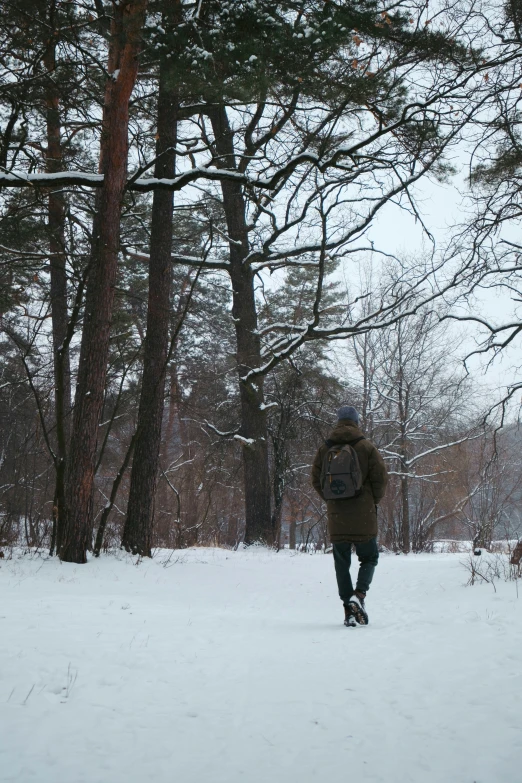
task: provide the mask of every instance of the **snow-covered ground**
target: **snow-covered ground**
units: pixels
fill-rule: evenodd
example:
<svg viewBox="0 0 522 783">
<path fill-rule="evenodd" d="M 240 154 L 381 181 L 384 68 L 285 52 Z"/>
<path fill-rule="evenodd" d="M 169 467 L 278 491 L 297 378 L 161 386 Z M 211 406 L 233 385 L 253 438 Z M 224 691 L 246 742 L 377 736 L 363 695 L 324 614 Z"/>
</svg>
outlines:
<svg viewBox="0 0 522 783">
<path fill-rule="evenodd" d="M 522 780 L 522 605 L 513 583 L 467 587 L 462 555 L 382 556 L 368 602 L 371 624 L 367 628 L 345 629 L 336 590 L 331 555 L 196 549 L 173 554 L 169 567 L 161 567 L 166 553 L 136 566 L 126 557 L 106 556 L 81 567 L 38 558 L 0 561 L 0 780 L 21 783 L 203 783 L 300 783 L 346 781 L 361 783 L 516 783 Z"/>
</svg>

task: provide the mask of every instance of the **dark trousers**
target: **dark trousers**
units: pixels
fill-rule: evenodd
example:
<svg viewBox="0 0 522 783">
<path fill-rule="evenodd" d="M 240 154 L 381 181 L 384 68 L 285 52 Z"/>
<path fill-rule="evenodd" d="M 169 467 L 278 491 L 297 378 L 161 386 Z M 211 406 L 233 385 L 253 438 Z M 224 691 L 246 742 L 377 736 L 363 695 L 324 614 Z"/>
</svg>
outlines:
<svg viewBox="0 0 522 783">
<path fill-rule="evenodd" d="M 354 592 L 350 571 L 352 543 L 333 543 L 333 551 L 336 575 L 340 597 L 343 603 L 348 603 Z M 369 589 L 378 560 L 379 556 L 376 537 L 367 542 L 353 544 L 360 563 L 355 590 L 366 593 Z"/>
</svg>

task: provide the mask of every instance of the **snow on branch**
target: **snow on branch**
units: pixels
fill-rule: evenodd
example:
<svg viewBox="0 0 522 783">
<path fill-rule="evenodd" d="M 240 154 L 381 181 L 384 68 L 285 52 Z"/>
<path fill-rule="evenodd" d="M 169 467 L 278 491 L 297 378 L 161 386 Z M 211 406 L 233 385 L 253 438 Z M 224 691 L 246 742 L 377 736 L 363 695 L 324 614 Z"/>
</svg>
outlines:
<svg viewBox="0 0 522 783">
<path fill-rule="evenodd" d="M 213 167 L 211 163 L 201 166 L 196 166 L 172 178 L 139 177 L 131 176 L 127 182 L 126 189 L 131 191 L 146 192 L 161 190 L 177 191 L 200 179 L 215 181 L 234 181 L 249 187 L 270 190 L 274 190 L 303 164 L 314 166 L 323 173 L 330 168 L 345 169 L 339 162 L 345 157 L 350 158 L 352 153 L 350 148 L 340 147 L 328 158 L 324 161 L 317 155 L 308 151 L 299 153 L 291 157 L 268 177 L 251 177 L 239 171 Z M 51 173 L 29 173 L 22 171 L 0 172 L 0 187 L 64 187 L 74 185 L 97 188 L 102 187 L 104 180 L 104 174 L 76 171 L 70 171 Z M 407 184 L 413 183 L 427 170 L 431 168 L 431 164 L 425 164 L 419 173 L 410 177 Z M 384 198 L 386 202 L 396 192 L 404 190 L 403 182 Z"/>
<path fill-rule="evenodd" d="M 251 178 L 238 172 L 226 169 L 209 168 L 200 166 L 195 167 L 171 179 L 164 178 L 144 177 L 133 180 L 131 176 L 126 188 L 131 191 L 144 192 L 159 190 L 166 190 L 177 191 L 189 184 L 199 179 L 204 179 L 217 181 L 232 180 L 253 187 L 272 189 L 276 187 L 278 181 L 290 171 L 300 165 L 302 156 L 298 156 L 287 163 L 282 169 L 278 169 L 270 178 Z M 64 187 L 74 185 L 95 188 L 101 188 L 104 182 L 104 175 L 87 172 L 75 171 L 30 174 L 23 172 L 12 172 L 8 173 L 0 172 L 0 187 Z"/>
<path fill-rule="evenodd" d="M 249 446 L 250 446 L 254 445 L 255 441 L 254 439 L 250 438 L 246 438 L 238 434 L 236 434 L 232 437 L 242 443 L 242 445 Z"/>
<path fill-rule="evenodd" d="M 0 172 L 0 187 L 20 187 L 53 186 L 82 185 L 90 187 L 102 187 L 105 175 L 76 171 L 67 171 L 69 172 L 45 173 L 28 174 L 24 172 L 9 172 L 11 173 Z"/>
<path fill-rule="evenodd" d="M 208 428 L 221 437 L 231 438 L 239 437 L 237 434 L 237 429 L 232 431 L 221 431 L 205 419 L 203 422 Z"/>
<path fill-rule="evenodd" d="M 428 474 L 420 474 L 412 473 L 401 471 L 397 471 L 387 470 L 388 475 L 394 475 L 400 478 L 407 478 L 430 481 L 433 483 L 439 483 L 436 481 L 431 481 L 437 478 L 445 474 L 454 473 L 454 471 L 450 470 L 443 470 Z"/>
<path fill-rule="evenodd" d="M 0 252 L 4 252 L 27 259 L 39 259 L 37 258 L 46 259 L 56 255 L 60 255 L 60 253 L 27 251 L 22 251 L 0 245 Z"/>
<path fill-rule="evenodd" d="M 408 460 L 405 461 L 409 468 L 414 465 L 414 464 L 428 455 L 433 454 L 460 444 L 481 437 L 481 433 L 467 435 L 455 441 L 439 445 L 424 451 Z"/>
</svg>

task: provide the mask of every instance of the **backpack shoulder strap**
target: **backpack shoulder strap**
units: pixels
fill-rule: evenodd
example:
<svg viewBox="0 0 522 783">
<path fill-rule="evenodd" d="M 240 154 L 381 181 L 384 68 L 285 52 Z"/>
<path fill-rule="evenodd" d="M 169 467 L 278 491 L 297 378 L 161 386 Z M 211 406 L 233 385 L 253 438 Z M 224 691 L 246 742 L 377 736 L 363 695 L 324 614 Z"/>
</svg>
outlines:
<svg viewBox="0 0 522 783">
<path fill-rule="evenodd" d="M 336 445 L 338 445 L 342 447 L 344 445 L 348 445 L 352 446 L 364 439 L 365 439 L 365 436 L 361 436 L 349 444 L 341 444 L 336 442 L 329 439 L 325 440 L 325 444 L 328 448 L 328 449 Z"/>
<path fill-rule="evenodd" d="M 366 438 L 364 437 L 366 436 L 362 436 L 358 438 L 350 443 L 349 445 L 353 447 L 356 444 Z"/>
</svg>

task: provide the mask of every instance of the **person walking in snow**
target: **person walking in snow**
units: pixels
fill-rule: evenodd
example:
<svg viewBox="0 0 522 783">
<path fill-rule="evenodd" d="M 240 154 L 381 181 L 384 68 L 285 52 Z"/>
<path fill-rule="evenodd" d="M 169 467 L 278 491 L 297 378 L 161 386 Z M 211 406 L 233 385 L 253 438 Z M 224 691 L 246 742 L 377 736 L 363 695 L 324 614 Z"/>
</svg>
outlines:
<svg viewBox="0 0 522 783">
<path fill-rule="evenodd" d="M 382 457 L 376 447 L 365 438 L 359 426 L 359 415 L 354 407 L 345 405 L 338 410 L 338 421 L 325 443 L 319 448 L 312 467 L 312 485 L 327 505 L 328 529 L 332 545 L 339 596 L 343 602 L 345 613 L 345 625 L 368 624 L 368 616 L 365 606 L 366 593 L 369 589 L 379 557 L 377 542 L 377 505 L 384 496 L 387 482 L 387 471 Z M 350 574 L 352 544 L 355 548 L 360 564 L 355 589 Z"/>
</svg>

